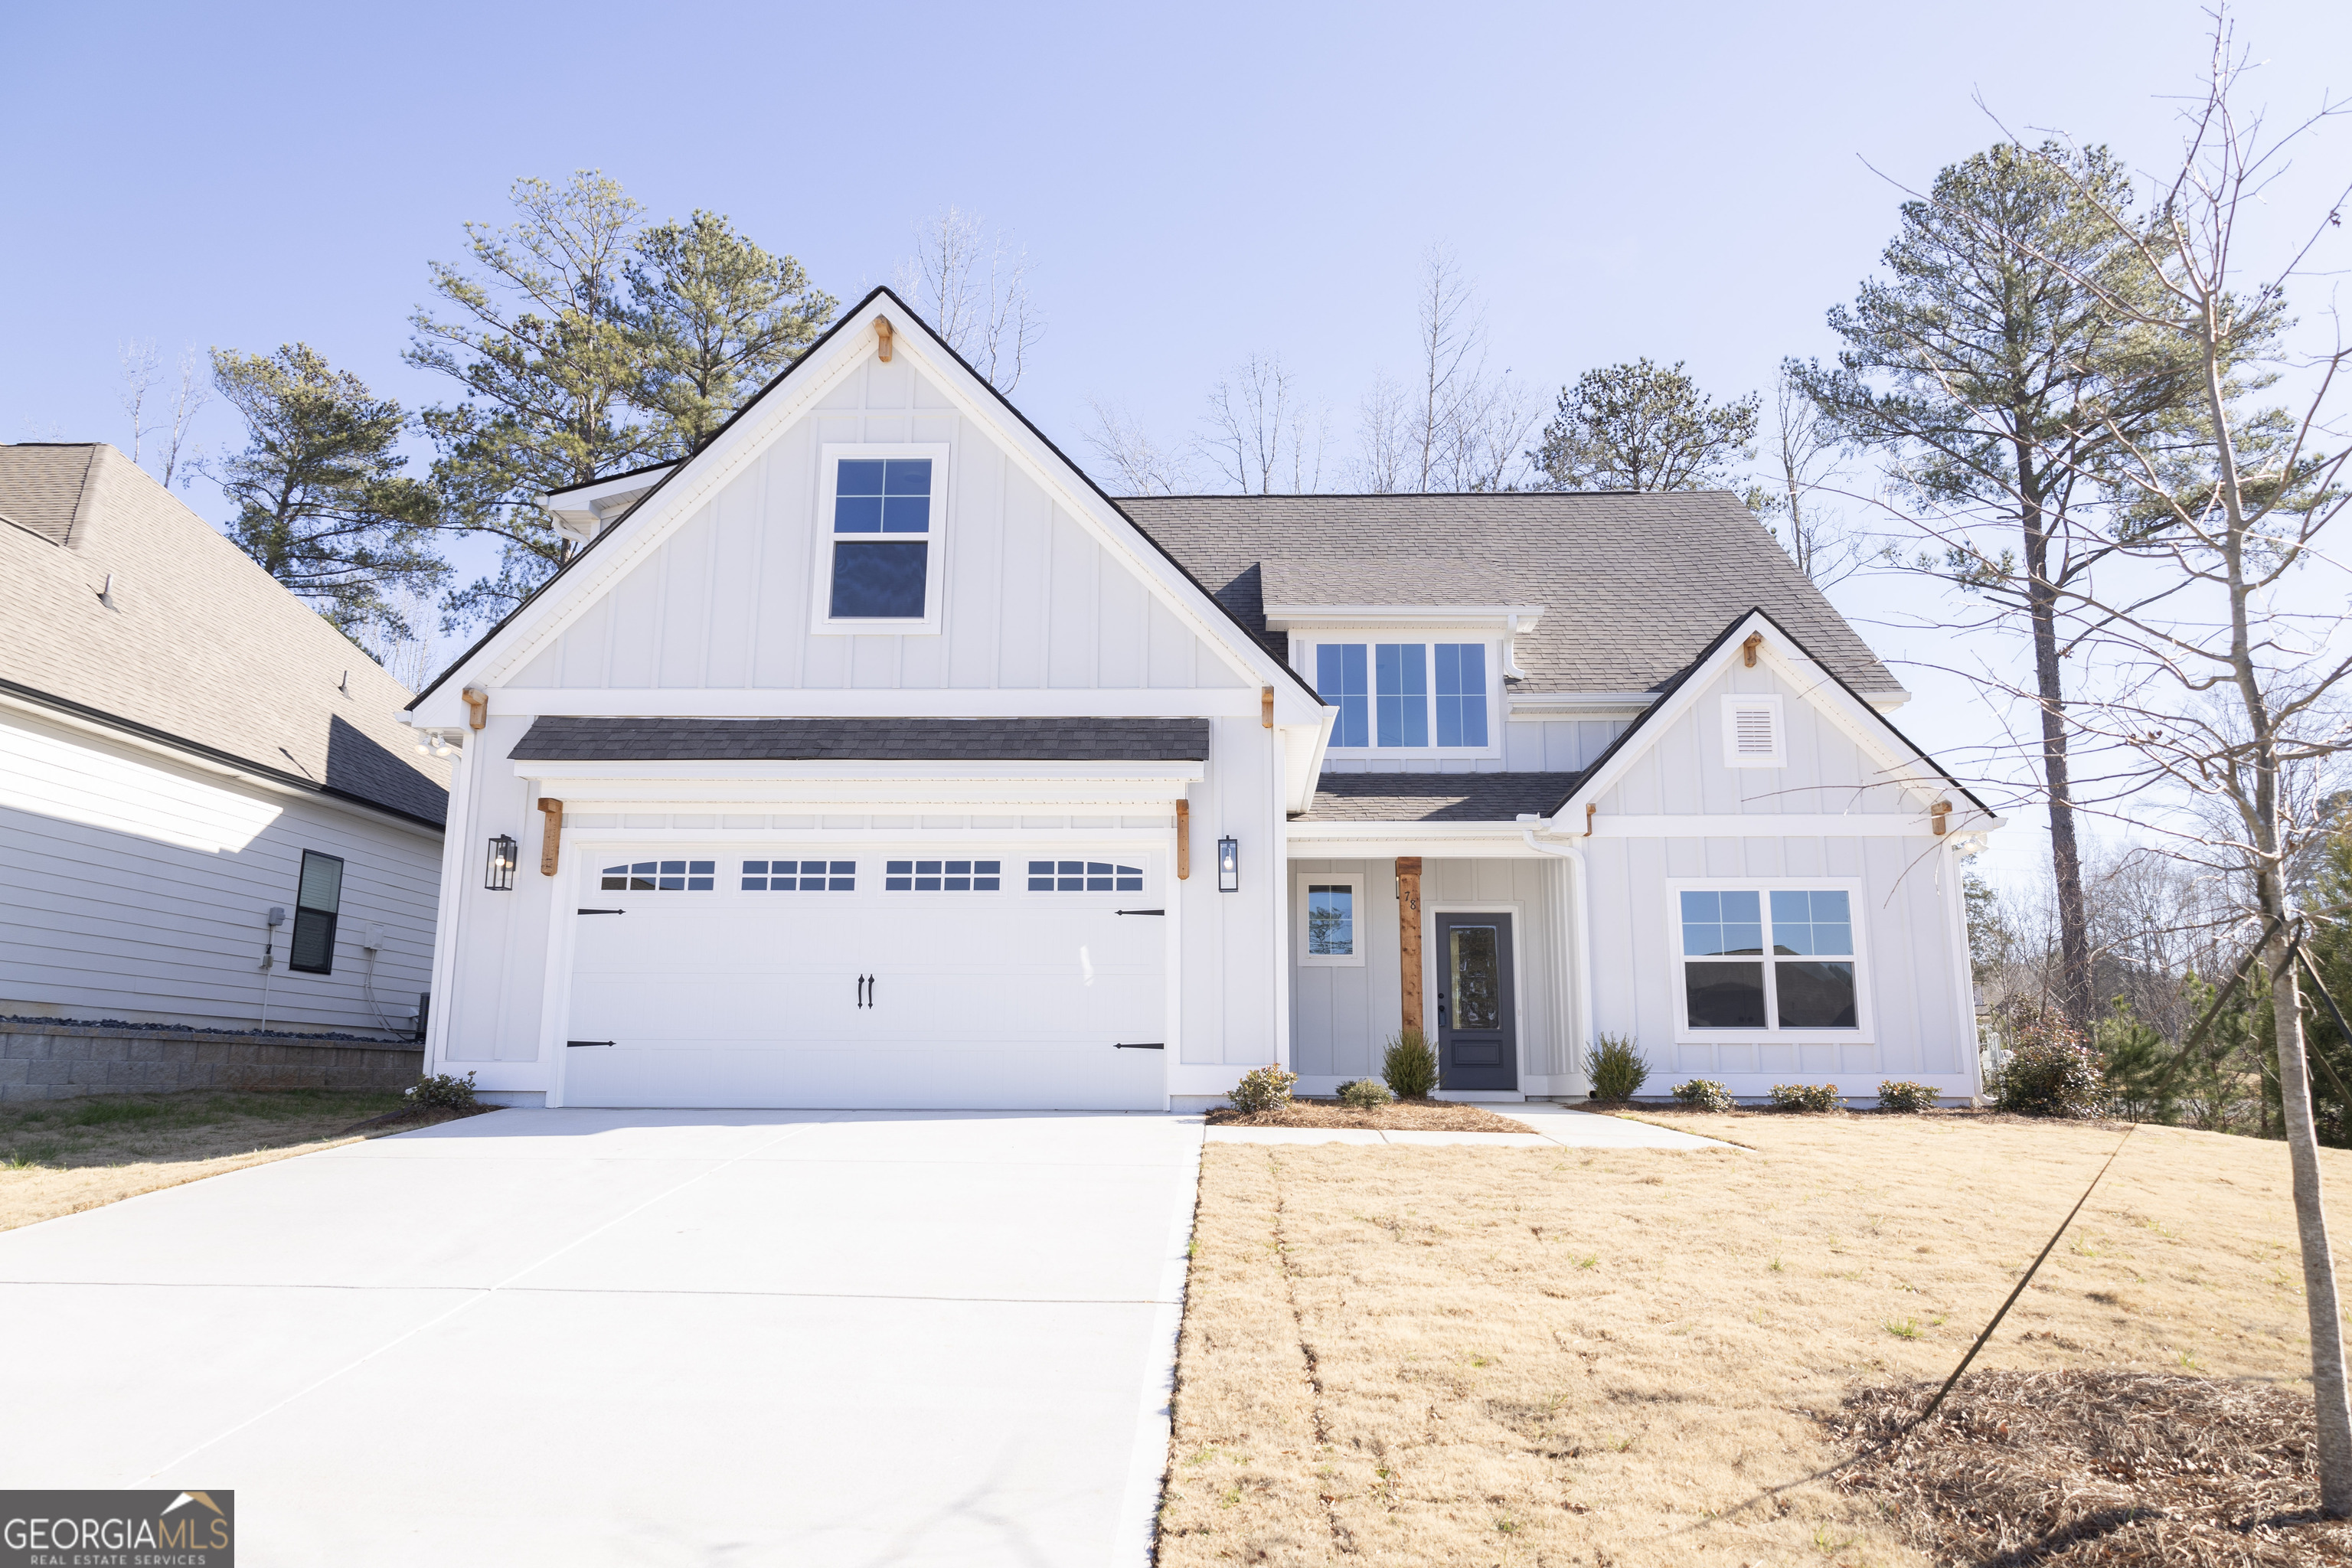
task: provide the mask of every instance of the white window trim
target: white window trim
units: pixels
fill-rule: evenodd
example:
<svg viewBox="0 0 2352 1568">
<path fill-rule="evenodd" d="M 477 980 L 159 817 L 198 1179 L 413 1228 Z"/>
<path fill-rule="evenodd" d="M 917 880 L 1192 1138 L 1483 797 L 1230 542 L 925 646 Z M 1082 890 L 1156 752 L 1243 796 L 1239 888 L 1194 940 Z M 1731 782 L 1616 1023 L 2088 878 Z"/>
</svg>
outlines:
<svg viewBox="0 0 2352 1568">
<path fill-rule="evenodd" d="M 1815 878 L 1744 878 L 1667 879 L 1665 898 L 1671 996 L 1677 1044 L 1874 1045 L 1869 941 L 1862 881 L 1857 878 L 1819 877 Z M 1770 946 L 1769 893 L 1778 890 L 1834 890 L 1847 893 L 1853 931 L 1857 1023 L 1853 1028 L 1693 1029 L 1688 1021 L 1685 977 L 1680 894 L 1685 890 L 1756 891 L 1764 898 L 1765 945 Z M 1777 994 L 1769 973 L 1766 984 L 1767 1017 L 1777 1024 Z"/>
<path fill-rule="evenodd" d="M 1734 769 L 1781 768 L 1787 765 L 1787 741 L 1783 700 L 1779 694 L 1732 694 L 1721 699 L 1720 716 L 1725 766 Z M 1744 709 L 1767 710 L 1770 718 L 1774 747 L 1769 757 L 1740 753 L 1737 745 L 1737 714 Z"/>
<path fill-rule="evenodd" d="M 949 523 L 948 509 L 950 445 L 944 443 L 826 443 L 820 445 L 812 630 L 814 635 L 923 636 L 941 633 L 944 571 Z M 931 458 L 934 467 L 928 543 L 924 616 L 918 618 L 835 618 L 830 612 L 835 545 L 839 542 L 915 542 L 908 535 L 837 535 L 834 530 L 838 468 L 842 458 Z"/>
<path fill-rule="evenodd" d="M 1381 643 L 1420 643 L 1433 649 L 1438 643 L 1481 644 L 1486 647 L 1487 745 L 1481 747 L 1384 747 L 1373 744 L 1355 748 L 1333 743 L 1327 748 L 1331 756 L 1349 760 L 1411 762 L 1457 759 L 1500 759 L 1503 755 L 1504 639 L 1488 630 L 1473 627 L 1414 626 L 1324 627 L 1290 634 L 1291 663 L 1311 690 L 1318 690 L 1316 647 L 1326 643 L 1361 643 L 1367 646 L 1368 679 L 1373 681 L 1372 738 L 1377 741 L 1377 680 L 1372 646 Z M 1428 715 L 1431 734 L 1436 733 L 1434 651 L 1427 657 L 1426 678 L 1430 685 Z"/>
<path fill-rule="evenodd" d="M 1365 951 L 1367 944 L 1364 876 L 1357 873 L 1298 873 L 1295 877 L 1296 963 L 1302 967 L 1362 967 L 1366 964 Z M 1317 954 L 1309 952 L 1307 889 L 1311 886 L 1347 886 L 1350 890 L 1353 913 L 1353 952 L 1348 955 Z"/>
</svg>

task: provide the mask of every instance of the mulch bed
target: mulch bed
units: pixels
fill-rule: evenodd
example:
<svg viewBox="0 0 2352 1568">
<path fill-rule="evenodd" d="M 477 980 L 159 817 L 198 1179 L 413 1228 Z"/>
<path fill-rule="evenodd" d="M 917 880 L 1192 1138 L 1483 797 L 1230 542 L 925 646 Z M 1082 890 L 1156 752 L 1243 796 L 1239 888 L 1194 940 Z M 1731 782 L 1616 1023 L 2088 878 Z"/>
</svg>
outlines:
<svg viewBox="0 0 2352 1568">
<path fill-rule="evenodd" d="M 501 1108 L 488 1105 L 477 1105 L 467 1109 L 404 1107 L 356 1123 L 342 1130 L 338 1137 L 364 1132 L 372 1135 L 409 1131 L 488 1112 Z"/>
<path fill-rule="evenodd" d="M 1848 1396 L 1833 1434 L 1866 1455 L 1836 1478 L 1841 1489 L 1875 1499 L 1916 1546 L 1940 1562 L 2013 1568 L 2028 1565 L 2180 1565 L 2185 1568 L 2352 1564 L 2352 1523 L 2319 1518 L 2314 1413 L 2308 1392 L 2294 1387 L 2162 1373 L 1995 1371 L 1968 1376 L 1927 1426 L 1890 1448 L 1882 1448 L 1926 1404 L 1936 1385 L 1863 1390 Z"/>
<path fill-rule="evenodd" d="M 1532 1130 L 1525 1124 L 1473 1104 L 1421 1100 L 1401 1100 L 1378 1110 L 1358 1110 L 1329 1101 L 1295 1100 L 1282 1110 L 1245 1114 L 1231 1107 L 1221 1107 L 1205 1113 L 1208 1123 L 1216 1126 L 1301 1128 L 1343 1128 L 1370 1130 L 1525 1133 Z"/>
</svg>

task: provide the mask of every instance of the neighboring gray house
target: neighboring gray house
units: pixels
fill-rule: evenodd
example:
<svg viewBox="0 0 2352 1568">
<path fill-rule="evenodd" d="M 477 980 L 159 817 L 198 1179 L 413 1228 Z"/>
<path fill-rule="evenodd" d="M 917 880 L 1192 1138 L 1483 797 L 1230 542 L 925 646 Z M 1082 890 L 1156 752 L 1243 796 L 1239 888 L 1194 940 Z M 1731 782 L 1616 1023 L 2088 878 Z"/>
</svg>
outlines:
<svg viewBox="0 0 2352 1568">
<path fill-rule="evenodd" d="M 1890 725 L 1900 686 L 1738 501 L 1726 494 L 1109 499 L 885 289 L 874 290 L 691 458 L 551 494 L 547 509 L 584 548 L 412 704 L 412 724 L 460 748 L 426 1059 L 511 1104 L 1158 1109 L 1213 1102 L 1254 1066 L 1287 1063 L 1313 1093 L 1376 1070 L 1384 1040 L 1418 1026 L 1438 1045 L 1449 1093 L 1581 1097 L 1584 1052 L 1603 1033 L 1633 1038 L 1665 1085 L 1701 1075 L 1757 1096 L 1777 1081 L 1925 1080 L 1957 1100 L 1979 1089 L 1958 858 L 1999 821 Z"/>
<path fill-rule="evenodd" d="M 421 756 L 399 713 L 410 692 L 119 451 L 103 444 L 0 445 L 0 1016 L 380 1034 L 408 1031 L 427 980 L 439 879 L 447 764 Z"/>
</svg>

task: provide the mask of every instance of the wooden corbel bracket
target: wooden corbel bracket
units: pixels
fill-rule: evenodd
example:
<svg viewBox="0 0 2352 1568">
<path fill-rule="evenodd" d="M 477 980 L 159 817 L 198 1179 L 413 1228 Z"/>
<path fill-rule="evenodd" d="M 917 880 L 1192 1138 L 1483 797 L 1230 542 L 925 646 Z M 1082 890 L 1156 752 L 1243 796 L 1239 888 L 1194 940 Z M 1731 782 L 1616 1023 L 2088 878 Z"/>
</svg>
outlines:
<svg viewBox="0 0 2352 1568">
<path fill-rule="evenodd" d="M 1741 645 L 1744 666 L 1748 668 L 1755 668 L 1758 662 L 1758 650 L 1765 640 L 1762 633 L 1756 632 L 1749 635 Z"/>
<path fill-rule="evenodd" d="M 878 359 L 884 363 L 888 363 L 892 360 L 894 329 L 887 318 L 877 316 L 875 325 L 878 344 Z"/>
<path fill-rule="evenodd" d="M 483 730 L 486 724 L 489 695 L 486 689 L 469 686 L 463 689 L 462 696 L 469 710 L 468 724 L 470 729 L 477 731 Z"/>
<path fill-rule="evenodd" d="M 553 877 L 557 872 L 564 804 L 562 800 L 542 797 L 537 805 L 543 816 L 542 847 L 541 868 L 543 875 Z"/>
</svg>

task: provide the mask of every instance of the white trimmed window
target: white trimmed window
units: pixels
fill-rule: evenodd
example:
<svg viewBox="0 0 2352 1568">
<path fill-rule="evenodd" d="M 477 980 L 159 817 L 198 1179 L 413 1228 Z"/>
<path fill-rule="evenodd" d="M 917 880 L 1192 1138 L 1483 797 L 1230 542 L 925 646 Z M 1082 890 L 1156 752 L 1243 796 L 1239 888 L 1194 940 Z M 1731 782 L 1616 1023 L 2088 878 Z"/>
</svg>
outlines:
<svg viewBox="0 0 2352 1568">
<path fill-rule="evenodd" d="M 1725 697 L 1721 702 L 1726 766 L 1733 768 L 1776 768 L 1787 765 L 1781 697 L 1777 695 Z"/>
<path fill-rule="evenodd" d="M 949 447 L 943 444 L 826 444 L 821 447 L 820 542 L 814 626 L 829 633 L 925 634 L 940 630 Z"/>
<path fill-rule="evenodd" d="M 1497 650 L 1490 641 L 1320 641 L 1309 647 L 1308 672 L 1320 698 L 1338 711 L 1329 745 L 1336 749 L 1411 753 L 1487 752 L 1493 750 L 1497 728 L 1492 705 L 1499 674 Z"/>
<path fill-rule="evenodd" d="M 1860 1038 L 1866 1026 L 1863 962 L 1855 920 L 1861 900 L 1859 883 L 1831 879 L 1811 881 L 1671 883 L 1670 899 L 1680 984 L 1677 1003 L 1686 1039 L 1765 1039 L 1793 1035 Z"/>
<path fill-rule="evenodd" d="M 1297 926 L 1297 962 L 1303 966 L 1360 966 L 1364 964 L 1363 878 L 1353 874 L 1300 873 L 1297 879 L 1295 895 Z"/>
</svg>

